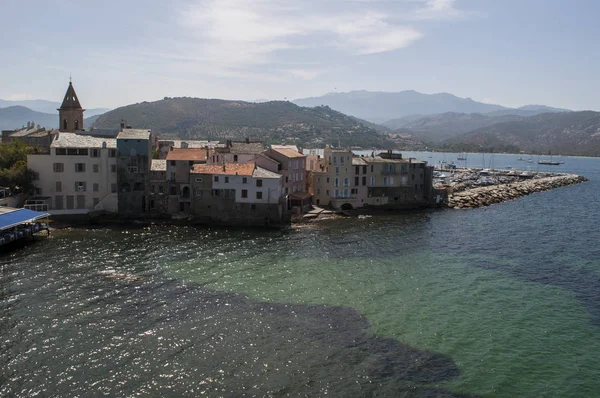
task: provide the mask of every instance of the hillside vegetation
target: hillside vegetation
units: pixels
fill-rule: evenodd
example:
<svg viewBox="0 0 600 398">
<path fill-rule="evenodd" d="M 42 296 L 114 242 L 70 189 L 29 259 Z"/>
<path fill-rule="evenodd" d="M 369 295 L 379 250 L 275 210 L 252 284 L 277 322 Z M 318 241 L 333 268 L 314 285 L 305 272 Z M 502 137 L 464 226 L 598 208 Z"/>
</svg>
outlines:
<svg viewBox="0 0 600 398">
<path fill-rule="evenodd" d="M 187 98 L 170 98 L 153 102 L 144 102 L 115 109 L 106 113 L 98 118 L 93 127 L 112 128 L 118 127 L 122 119 L 135 128 L 150 128 L 158 136 L 185 139 L 205 139 L 216 140 L 249 138 L 263 140 L 268 144 L 273 143 L 293 142 L 304 147 L 322 147 L 326 144 L 382 148 L 394 146 L 394 142 L 375 130 L 373 125 L 325 107 L 305 108 L 286 101 L 275 101 L 259 103 L 213 99 Z"/>
<path fill-rule="evenodd" d="M 582 111 L 580 112 L 546 113 L 525 118 L 520 120 L 496 124 L 478 129 L 445 141 L 445 147 L 451 146 L 455 148 L 463 147 L 467 148 L 490 147 L 495 148 L 508 147 L 513 151 L 515 147 L 520 150 L 535 153 L 550 153 L 568 155 L 600 156 L 600 112 Z"/>
</svg>

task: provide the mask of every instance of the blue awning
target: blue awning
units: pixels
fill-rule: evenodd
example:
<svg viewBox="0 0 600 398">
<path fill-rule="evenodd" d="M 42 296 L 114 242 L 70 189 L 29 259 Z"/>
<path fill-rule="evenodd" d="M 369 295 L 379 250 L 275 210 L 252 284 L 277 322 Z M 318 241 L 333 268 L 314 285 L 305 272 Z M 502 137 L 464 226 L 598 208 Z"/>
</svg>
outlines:
<svg viewBox="0 0 600 398">
<path fill-rule="evenodd" d="M 0 230 L 2 230 L 16 226 L 20 224 L 28 222 L 32 222 L 38 219 L 43 218 L 50 216 L 50 214 L 48 213 L 39 212 L 26 209 L 16 209 L 2 208 L 0 212 Z"/>
</svg>

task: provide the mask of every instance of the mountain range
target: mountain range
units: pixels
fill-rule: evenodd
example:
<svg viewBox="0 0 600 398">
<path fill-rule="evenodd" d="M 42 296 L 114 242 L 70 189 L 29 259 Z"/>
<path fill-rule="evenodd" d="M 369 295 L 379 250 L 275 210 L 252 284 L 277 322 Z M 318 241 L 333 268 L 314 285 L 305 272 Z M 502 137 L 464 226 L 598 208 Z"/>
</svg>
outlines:
<svg viewBox="0 0 600 398">
<path fill-rule="evenodd" d="M 51 114 L 35 111 L 24 106 L 17 105 L 4 108 L 0 108 L 0 130 L 12 130 L 20 128 L 24 126 L 29 122 L 33 122 L 37 125 L 48 128 L 58 128 L 59 124 L 58 113 Z M 84 119 L 84 126 L 87 127 L 91 126 L 98 116 L 97 115 Z"/>
<path fill-rule="evenodd" d="M 252 102 L 182 97 L 180 98 L 168 98 L 152 102 L 143 102 L 118 108 L 101 115 L 93 126 L 99 128 L 117 128 L 123 118 L 128 124 L 140 128 L 151 128 L 154 133 L 163 137 L 218 140 L 231 139 L 260 139 L 268 144 L 290 142 L 305 147 L 322 147 L 326 144 L 349 146 L 376 147 L 380 148 L 394 146 L 395 143 L 375 130 L 384 128 L 342 113 L 325 106 L 310 108 L 301 107 L 288 101 Z"/>
<path fill-rule="evenodd" d="M 62 103 L 38 99 L 36 100 L 28 100 L 18 101 L 4 100 L 0 99 L 0 108 L 5 108 L 15 106 L 20 106 L 28 108 L 34 111 L 49 114 L 58 114 L 57 110 L 61 105 Z M 86 109 L 85 116 L 90 117 L 102 114 L 111 109 L 107 108 L 93 108 L 91 109 Z"/>
<path fill-rule="evenodd" d="M 447 93 L 425 94 L 412 90 L 397 92 L 374 92 L 361 90 L 344 93 L 329 93 L 319 97 L 313 97 L 293 100 L 297 105 L 310 107 L 324 105 L 341 112 L 367 120 L 373 123 L 386 124 L 395 119 L 419 115 L 423 116 L 451 112 L 468 114 L 473 113 L 490 114 L 490 116 L 510 115 L 531 116 L 541 113 L 569 111 L 566 109 L 554 108 L 543 105 L 528 105 L 518 108 L 508 108 L 503 106 L 475 101 L 470 98 L 463 98 Z"/>
</svg>

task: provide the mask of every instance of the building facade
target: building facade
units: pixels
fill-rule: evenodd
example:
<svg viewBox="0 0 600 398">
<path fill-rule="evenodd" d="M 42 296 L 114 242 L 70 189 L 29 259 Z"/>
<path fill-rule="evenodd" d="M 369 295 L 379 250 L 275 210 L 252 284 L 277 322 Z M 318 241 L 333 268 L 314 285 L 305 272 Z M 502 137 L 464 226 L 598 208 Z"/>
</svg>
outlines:
<svg viewBox="0 0 600 398">
<path fill-rule="evenodd" d="M 46 205 L 48 210 L 51 214 L 84 214 L 95 211 L 105 211 L 113 213 L 118 212 L 117 177 L 117 147 L 115 139 L 104 139 L 62 132 L 57 134 L 51 146 L 49 154 L 32 154 L 27 157 L 28 166 L 34 173 L 35 196 L 32 200 Z"/>
<path fill-rule="evenodd" d="M 356 208 L 374 207 L 393 208 L 413 208 L 431 205 L 433 191 L 433 169 L 425 162 L 414 159 L 403 159 L 401 154 L 397 154 L 390 151 L 384 152 L 377 155 L 356 157 L 350 150 L 326 148 L 317 168 L 309 173 L 309 190 L 314 196 L 315 205 L 331 206 L 337 209 L 349 210 Z"/>
<path fill-rule="evenodd" d="M 192 170 L 193 202 L 193 213 L 196 220 L 200 222 L 256 226 L 280 225 L 287 222 L 284 201 L 282 197 L 281 175 L 269 171 L 256 166 L 252 163 L 235 164 L 230 162 L 222 165 L 195 165 Z"/>
<path fill-rule="evenodd" d="M 148 206 L 147 199 L 148 195 L 147 188 L 150 176 L 152 147 L 151 131 L 143 129 L 129 129 L 125 128 L 117 135 L 116 142 L 118 153 L 117 167 L 118 171 L 118 212 L 124 215 L 132 215 L 146 213 Z"/>
</svg>

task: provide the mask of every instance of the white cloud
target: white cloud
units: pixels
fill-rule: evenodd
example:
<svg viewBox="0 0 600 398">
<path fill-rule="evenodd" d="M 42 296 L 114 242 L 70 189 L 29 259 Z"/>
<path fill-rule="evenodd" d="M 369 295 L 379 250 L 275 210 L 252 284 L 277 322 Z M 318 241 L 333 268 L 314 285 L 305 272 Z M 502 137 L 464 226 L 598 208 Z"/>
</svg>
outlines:
<svg viewBox="0 0 600 398">
<path fill-rule="evenodd" d="M 226 68 L 243 68 L 250 65 L 260 65 L 278 61 L 277 52 L 305 49 L 324 49 L 341 51 L 347 55 L 373 54 L 391 51 L 406 47 L 422 37 L 422 33 L 413 27 L 406 25 L 406 21 L 399 23 L 396 15 L 377 9 L 377 3 L 365 3 L 346 11 L 340 11 L 340 7 L 326 10 L 313 7 L 316 3 L 307 2 L 299 4 L 288 3 L 275 0 L 252 1 L 240 0 L 207 0 L 197 3 L 193 3 L 181 10 L 178 20 L 181 26 L 195 44 L 197 52 L 206 56 L 211 62 Z"/>
<path fill-rule="evenodd" d="M 466 13 L 456 8 L 455 7 L 456 0 L 424 0 L 424 6 L 416 10 L 413 16 L 415 20 L 442 20 L 459 19 L 465 17 Z"/>
</svg>

